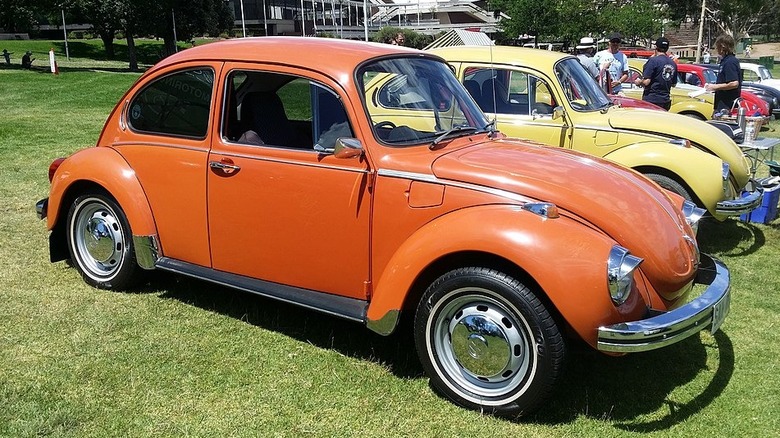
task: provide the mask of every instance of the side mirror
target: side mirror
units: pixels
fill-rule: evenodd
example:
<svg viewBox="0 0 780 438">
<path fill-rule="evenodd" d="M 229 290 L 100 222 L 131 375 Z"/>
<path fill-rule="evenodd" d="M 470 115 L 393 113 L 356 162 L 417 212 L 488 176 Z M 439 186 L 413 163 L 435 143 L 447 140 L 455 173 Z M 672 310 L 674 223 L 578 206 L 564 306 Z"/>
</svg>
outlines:
<svg viewBox="0 0 780 438">
<path fill-rule="evenodd" d="M 561 105 L 557 106 L 553 109 L 552 117 L 553 121 L 563 117 L 564 115 L 564 109 Z"/>
<path fill-rule="evenodd" d="M 363 156 L 363 151 L 362 144 L 357 138 L 349 138 L 341 137 L 336 140 L 333 153 L 336 158 L 346 159 Z"/>
</svg>

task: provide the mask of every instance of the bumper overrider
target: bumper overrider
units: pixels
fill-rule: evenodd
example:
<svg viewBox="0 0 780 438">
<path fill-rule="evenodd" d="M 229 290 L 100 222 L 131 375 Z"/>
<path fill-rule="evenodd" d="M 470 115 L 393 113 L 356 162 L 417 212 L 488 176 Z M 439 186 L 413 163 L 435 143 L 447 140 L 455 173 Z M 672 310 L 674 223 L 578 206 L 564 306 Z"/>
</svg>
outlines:
<svg viewBox="0 0 780 438">
<path fill-rule="evenodd" d="M 763 192 L 764 190 L 762 186 L 751 178 L 743 191 L 743 196 L 732 200 L 726 200 L 718 202 L 716 206 L 716 213 L 726 216 L 734 216 L 748 213 L 755 209 L 762 204 Z"/>
<path fill-rule="evenodd" d="M 599 327 L 597 347 L 599 351 L 623 353 L 646 351 L 661 348 L 680 341 L 706 328 L 714 334 L 723 322 L 730 309 L 730 275 L 728 269 L 722 262 L 705 254 L 701 254 L 701 263 L 694 283 L 707 285 L 706 289 L 699 297 L 676 309 L 658 314 L 647 319 Z"/>
</svg>

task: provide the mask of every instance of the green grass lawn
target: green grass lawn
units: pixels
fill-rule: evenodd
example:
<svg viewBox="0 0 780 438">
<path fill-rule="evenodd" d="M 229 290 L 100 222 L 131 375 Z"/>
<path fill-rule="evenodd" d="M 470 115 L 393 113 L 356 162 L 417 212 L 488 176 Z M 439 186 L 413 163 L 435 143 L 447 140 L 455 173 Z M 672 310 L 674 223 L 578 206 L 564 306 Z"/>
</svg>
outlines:
<svg viewBox="0 0 780 438">
<path fill-rule="evenodd" d="M 703 224 L 700 234 L 702 250 L 720 257 L 731 268 L 733 296 L 730 316 L 715 337 L 706 332 L 663 350 L 613 358 L 573 345 L 565 375 L 552 400 L 537 413 L 519 421 L 502 420 L 461 409 L 436 395 L 429 387 L 410 341 L 402 336 L 383 338 L 358 325 L 243 293 L 176 276 L 158 274 L 148 286 L 129 294 L 90 289 L 66 263 L 49 264 L 45 223 L 36 219 L 33 206 L 48 193 L 47 168 L 52 159 L 94 144 L 107 114 L 139 74 L 123 72 L 123 62 L 73 57 L 72 64 L 61 63 L 61 74 L 0 67 L 0 283 L 0 437 L 54 436 L 81 437 L 153 436 L 370 436 L 513 437 L 708 436 L 759 437 L 780 436 L 780 284 L 777 265 L 780 258 L 780 220 L 766 226 L 732 221 Z M 780 136 L 775 121 L 763 135 Z"/>
</svg>

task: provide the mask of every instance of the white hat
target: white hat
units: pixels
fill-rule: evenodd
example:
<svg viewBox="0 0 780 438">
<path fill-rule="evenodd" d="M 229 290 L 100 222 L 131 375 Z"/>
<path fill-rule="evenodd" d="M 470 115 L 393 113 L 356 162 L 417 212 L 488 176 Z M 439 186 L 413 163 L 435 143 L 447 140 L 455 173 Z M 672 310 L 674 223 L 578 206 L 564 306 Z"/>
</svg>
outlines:
<svg viewBox="0 0 780 438">
<path fill-rule="evenodd" d="M 579 43 L 576 47 L 576 49 L 587 49 L 594 48 L 595 46 L 594 39 L 590 37 L 585 37 L 581 38 Z"/>
</svg>

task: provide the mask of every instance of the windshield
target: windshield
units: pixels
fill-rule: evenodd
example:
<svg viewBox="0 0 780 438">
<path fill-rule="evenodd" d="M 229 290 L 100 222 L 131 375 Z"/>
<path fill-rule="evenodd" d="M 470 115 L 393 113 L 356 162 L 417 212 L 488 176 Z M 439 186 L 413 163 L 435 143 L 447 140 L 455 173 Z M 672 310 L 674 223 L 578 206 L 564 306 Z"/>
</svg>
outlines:
<svg viewBox="0 0 780 438">
<path fill-rule="evenodd" d="M 771 73 L 766 67 L 760 66 L 758 69 L 759 75 L 761 79 L 761 80 L 772 79 L 772 77 Z"/>
<path fill-rule="evenodd" d="M 702 72 L 706 83 L 717 83 L 717 73 L 714 69 L 704 68 Z"/>
<path fill-rule="evenodd" d="M 576 58 L 567 58 L 556 64 L 555 71 L 558 80 L 563 91 L 571 106 L 575 110 L 583 110 L 585 111 L 602 109 L 610 104 L 610 100 L 581 64 Z"/>
<path fill-rule="evenodd" d="M 445 63 L 434 60 L 416 57 L 387 59 L 371 63 L 362 67 L 358 74 L 369 118 L 372 124 L 375 137 L 382 143 L 402 146 L 441 142 L 449 136 L 457 136 L 492 129 L 487 119 Z"/>
</svg>

